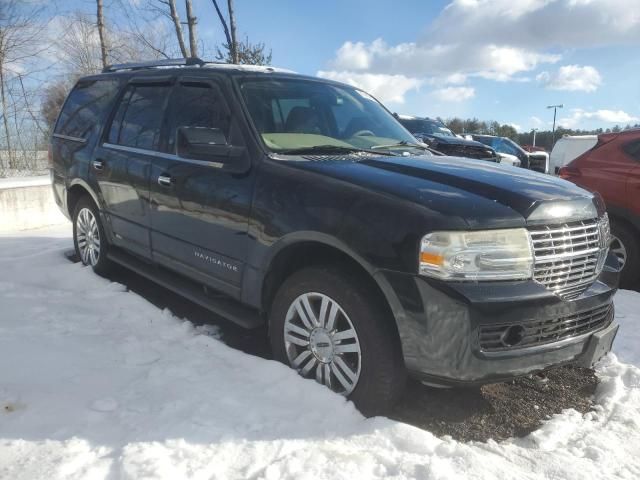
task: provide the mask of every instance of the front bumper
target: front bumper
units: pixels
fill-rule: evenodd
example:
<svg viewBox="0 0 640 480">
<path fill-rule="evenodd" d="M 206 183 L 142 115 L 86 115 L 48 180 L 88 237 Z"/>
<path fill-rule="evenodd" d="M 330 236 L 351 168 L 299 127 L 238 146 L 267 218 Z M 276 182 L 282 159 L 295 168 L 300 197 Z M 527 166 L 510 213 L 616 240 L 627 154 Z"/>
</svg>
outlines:
<svg viewBox="0 0 640 480">
<path fill-rule="evenodd" d="M 609 351 L 618 326 L 612 318 L 595 330 L 536 346 L 520 348 L 516 347 L 498 352 L 486 352 L 480 347 L 479 332 L 482 325 L 514 324 L 564 317 L 611 304 L 618 284 L 619 273 L 616 259 L 610 255 L 601 274 L 594 284 L 578 298 L 567 302 L 534 281 L 483 283 L 447 283 L 415 275 L 386 271 L 379 274 L 383 276 L 382 283 L 392 290 L 393 299 L 391 303 L 397 322 L 406 367 L 413 376 L 428 383 L 446 386 L 500 382 L 558 365 L 572 363 L 589 367 Z"/>
</svg>

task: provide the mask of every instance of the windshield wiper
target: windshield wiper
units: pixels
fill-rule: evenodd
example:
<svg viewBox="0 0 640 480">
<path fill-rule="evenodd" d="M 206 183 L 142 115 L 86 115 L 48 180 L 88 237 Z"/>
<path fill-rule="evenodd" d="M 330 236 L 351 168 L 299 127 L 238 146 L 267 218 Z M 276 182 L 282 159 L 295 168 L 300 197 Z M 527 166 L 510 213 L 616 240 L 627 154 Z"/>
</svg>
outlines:
<svg viewBox="0 0 640 480">
<path fill-rule="evenodd" d="M 275 151 L 277 152 L 274 153 L 299 155 L 308 154 L 327 154 L 338 153 L 336 154 L 345 153 L 361 153 L 359 152 L 372 153 L 377 155 L 384 154 L 394 156 L 397 154 L 390 152 L 382 152 L 376 151 L 372 148 L 368 149 L 335 145 L 316 145 L 314 146 L 293 148 Z"/>
<path fill-rule="evenodd" d="M 402 141 L 393 144 L 377 145 L 370 147 L 373 150 L 390 148 L 399 147 L 403 147 L 418 148 L 424 150 L 428 150 L 428 147 L 423 146 L 418 144 L 410 143 L 407 141 Z"/>
</svg>

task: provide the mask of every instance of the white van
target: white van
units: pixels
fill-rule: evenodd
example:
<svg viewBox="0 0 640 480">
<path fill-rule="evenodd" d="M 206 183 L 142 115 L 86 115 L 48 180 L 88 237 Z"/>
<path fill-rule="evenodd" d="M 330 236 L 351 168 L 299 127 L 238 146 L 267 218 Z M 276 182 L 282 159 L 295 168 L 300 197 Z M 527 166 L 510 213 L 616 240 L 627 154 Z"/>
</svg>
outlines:
<svg viewBox="0 0 640 480">
<path fill-rule="evenodd" d="M 595 146 L 598 140 L 598 135 L 571 136 L 565 135 L 556 142 L 551 153 L 549 162 L 550 164 L 550 173 L 557 175 L 560 168 L 566 165 L 583 153 L 589 150 Z"/>
</svg>

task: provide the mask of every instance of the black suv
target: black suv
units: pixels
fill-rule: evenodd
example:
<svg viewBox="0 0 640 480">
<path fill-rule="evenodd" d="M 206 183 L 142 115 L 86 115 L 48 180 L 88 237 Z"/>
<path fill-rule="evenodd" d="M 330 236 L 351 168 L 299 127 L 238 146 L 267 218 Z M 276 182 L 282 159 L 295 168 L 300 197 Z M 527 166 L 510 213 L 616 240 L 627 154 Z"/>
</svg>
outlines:
<svg viewBox="0 0 640 480">
<path fill-rule="evenodd" d="M 496 382 L 568 362 L 590 365 L 610 349 L 616 330 L 612 300 L 619 276 L 617 259 L 608 253 L 608 220 L 600 198 L 564 180 L 489 163 L 431 155 L 383 106 L 365 92 L 343 84 L 267 68 L 211 64 L 193 59 L 108 67 L 104 73 L 80 79 L 64 104 L 50 143 L 54 196 L 62 211 L 72 219 L 75 248 L 82 261 L 100 274 L 112 263 L 121 264 L 248 329 L 267 325 L 275 358 L 354 401 L 366 415 L 384 411 L 399 397 L 407 372 L 426 383 L 443 386 Z"/>
<path fill-rule="evenodd" d="M 477 141 L 461 138 L 457 136 L 447 127 L 441 121 L 428 118 L 422 118 L 403 115 L 395 115 L 400 123 L 419 140 L 425 143 L 435 150 L 449 156 L 453 156 L 478 159 L 500 163 L 500 158 L 492 148 L 484 144 Z"/>
</svg>

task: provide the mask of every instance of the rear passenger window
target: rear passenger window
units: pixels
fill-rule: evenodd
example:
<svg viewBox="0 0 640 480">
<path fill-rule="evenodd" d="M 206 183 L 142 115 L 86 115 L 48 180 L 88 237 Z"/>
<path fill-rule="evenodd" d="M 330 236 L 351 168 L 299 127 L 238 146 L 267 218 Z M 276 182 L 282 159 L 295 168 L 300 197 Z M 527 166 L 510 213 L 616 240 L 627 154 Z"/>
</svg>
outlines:
<svg viewBox="0 0 640 480">
<path fill-rule="evenodd" d="M 640 140 L 635 140 L 624 145 L 623 148 L 626 153 L 630 156 L 637 160 L 640 160 Z"/>
<path fill-rule="evenodd" d="M 100 122 L 106 115 L 110 103 L 116 95 L 118 90 L 118 80 L 109 80 L 82 81 L 77 84 L 69 95 L 63 107 L 53 133 L 81 139 L 87 139 L 93 130 L 98 128 Z"/>
<path fill-rule="evenodd" d="M 171 88 L 169 85 L 133 85 L 128 87 L 119 106 L 111 126 L 108 137 L 109 143 L 149 150 L 160 150 L 160 136 L 163 119 L 165 104 Z"/>
</svg>

